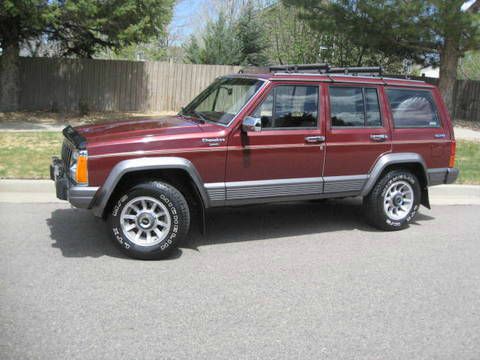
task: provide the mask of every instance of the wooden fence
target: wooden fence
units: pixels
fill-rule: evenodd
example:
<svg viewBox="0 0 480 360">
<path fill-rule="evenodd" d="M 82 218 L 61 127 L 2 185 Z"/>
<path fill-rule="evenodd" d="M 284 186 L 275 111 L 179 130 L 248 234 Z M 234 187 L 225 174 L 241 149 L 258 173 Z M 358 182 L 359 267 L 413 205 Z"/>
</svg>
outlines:
<svg viewBox="0 0 480 360">
<path fill-rule="evenodd" d="M 235 66 L 178 64 L 163 62 L 148 62 L 105 60 L 34 58 L 20 58 L 20 110 L 76 111 L 82 108 L 89 111 L 140 111 L 144 112 L 169 110 L 176 111 L 187 103 L 218 76 L 238 72 L 241 68 Z M 454 90 L 455 103 L 453 114 L 455 118 L 480 122 L 480 81 L 468 81 L 458 80 Z M 431 82 L 437 80 L 428 78 L 423 80 Z"/>
<path fill-rule="evenodd" d="M 178 110 L 192 99 L 218 76 L 238 72 L 240 67 L 230 66 L 179 64 L 164 62 L 148 62 L 104 60 L 35 58 L 20 58 L 20 110 L 31 110 L 75 111 L 83 108 L 92 111 L 149 111 Z"/>
<path fill-rule="evenodd" d="M 480 81 L 457 80 L 454 91 L 454 102 L 453 117 L 457 119 L 461 119 L 473 121 L 480 122 Z"/>
</svg>

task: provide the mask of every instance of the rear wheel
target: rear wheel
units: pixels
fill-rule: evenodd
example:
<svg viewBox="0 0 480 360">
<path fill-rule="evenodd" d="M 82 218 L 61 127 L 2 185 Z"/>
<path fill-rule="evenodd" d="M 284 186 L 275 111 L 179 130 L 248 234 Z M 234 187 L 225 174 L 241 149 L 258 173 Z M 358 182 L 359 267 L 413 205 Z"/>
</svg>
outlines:
<svg viewBox="0 0 480 360">
<path fill-rule="evenodd" d="M 414 219 L 418 211 L 420 204 L 421 190 L 419 182 L 415 175 L 405 170 L 394 170 L 387 173 L 379 180 L 370 193 L 364 199 L 364 211 L 368 221 L 374 226 L 383 230 L 398 230 L 406 228 L 410 222 Z"/>
<path fill-rule="evenodd" d="M 132 257 L 142 259 L 159 259 L 167 257 L 170 253 L 187 234 L 190 226 L 190 214 L 187 202 L 184 197 L 177 189 L 170 185 L 162 182 L 154 181 L 136 185 L 120 196 L 112 208 L 108 217 L 109 228 L 113 239 L 123 252 Z"/>
</svg>

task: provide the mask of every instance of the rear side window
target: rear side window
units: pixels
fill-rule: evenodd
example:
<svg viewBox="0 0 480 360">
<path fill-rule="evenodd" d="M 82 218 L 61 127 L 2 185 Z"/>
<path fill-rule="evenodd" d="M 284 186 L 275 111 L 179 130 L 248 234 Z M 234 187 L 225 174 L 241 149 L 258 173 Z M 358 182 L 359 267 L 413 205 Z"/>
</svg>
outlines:
<svg viewBox="0 0 480 360">
<path fill-rule="evenodd" d="M 430 91 L 421 90 L 399 89 L 391 89 L 387 89 L 387 93 L 394 122 L 395 128 L 435 128 L 440 126 L 440 122 L 433 97 Z"/>
<path fill-rule="evenodd" d="M 268 129 L 279 128 L 313 128 L 317 127 L 318 113 L 318 86 L 312 86 L 294 85 L 292 86 L 278 86 L 274 88 L 261 105 L 257 107 L 252 116 L 261 118 L 262 128 Z"/>
<path fill-rule="evenodd" d="M 382 125 L 377 90 L 374 88 L 350 87 L 340 87 L 330 86 L 329 90 L 330 96 L 331 120 L 332 127 L 381 127 Z"/>
</svg>

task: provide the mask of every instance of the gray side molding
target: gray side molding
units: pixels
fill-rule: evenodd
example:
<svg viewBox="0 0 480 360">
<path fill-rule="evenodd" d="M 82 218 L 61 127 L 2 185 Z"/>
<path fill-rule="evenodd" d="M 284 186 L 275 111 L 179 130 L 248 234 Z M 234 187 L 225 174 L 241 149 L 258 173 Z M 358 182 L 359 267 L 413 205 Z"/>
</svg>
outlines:
<svg viewBox="0 0 480 360">
<path fill-rule="evenodd" d="M 393 164 L 410 163 L 416 163 L 421 165 L 423 169 L 426 178 L 428 183 L 427 168 L 425 162 L 422 156 L 416 153 L 390 153 L 382 156 L 378 159 L 370 173 L 368 179 L 363 188 L 361 192 L 361 196 L 366 196 L 374 186 L 382 172 L 386 167 Z"/>
<path fill-rule="evenodd" d="M 96 194 L 92 208 L 93 212 L 95 216 L 102 216 L 109 199 L 121 178 L 126 174 L 132 172 L 145 170 L 168 169 L 178 169 L 185 170 L 194 182 L 203 200 L 205 207 L 209 206 L 208 198 L 201 178 L 198 172 L 192 163 L 186 159 L 178 157 L 146 157 L 120 161 L 114 166 L 103 185 Z"/>
</svg>

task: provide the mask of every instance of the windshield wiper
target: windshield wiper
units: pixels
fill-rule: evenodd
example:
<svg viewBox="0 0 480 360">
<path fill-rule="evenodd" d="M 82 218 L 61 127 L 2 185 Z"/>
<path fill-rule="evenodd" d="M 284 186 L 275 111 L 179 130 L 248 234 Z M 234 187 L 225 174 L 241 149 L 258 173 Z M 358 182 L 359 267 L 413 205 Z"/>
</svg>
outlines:
<svg viewBox="0 0 480 360">
<path fill-rule="evenodd" d="M 182 108 L 180 114 L 182 116 L 187 116 L 192 117 L 193 114 L 195 116 L 199 119 L 194 119 L 196 120 L 203 124 L 207 121 L 208 121 L 204 115 L 200 112 L 194 110 L 187 112 L 186 112 L 184 108 Z"/>
<path fill-rule="evenodd" d="M 195 110 L 193 110 L 193 113 L 203 121 L 205 122 L 210 121 L 203 113 Z"/>
</svg>

